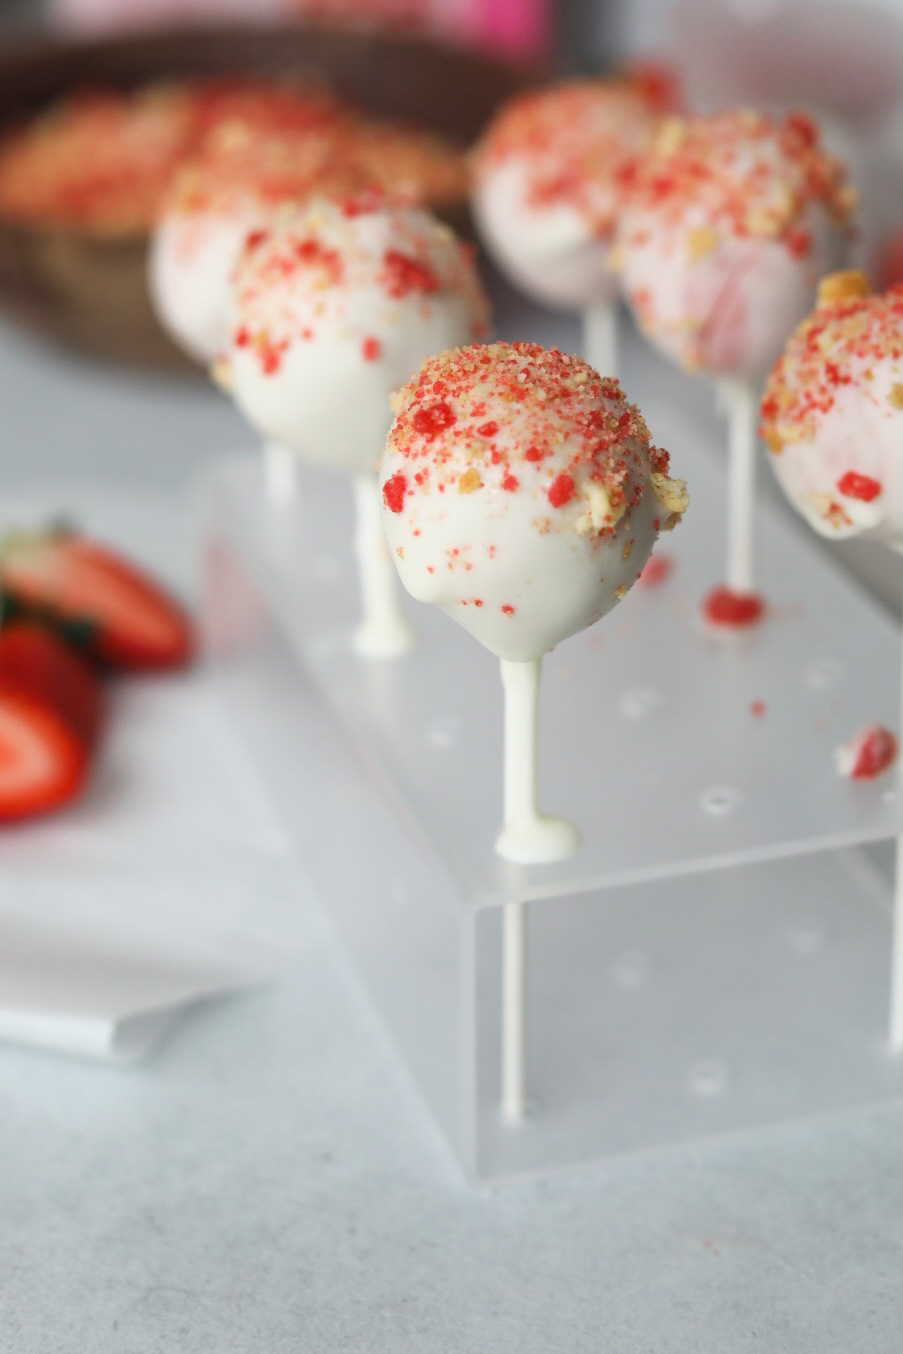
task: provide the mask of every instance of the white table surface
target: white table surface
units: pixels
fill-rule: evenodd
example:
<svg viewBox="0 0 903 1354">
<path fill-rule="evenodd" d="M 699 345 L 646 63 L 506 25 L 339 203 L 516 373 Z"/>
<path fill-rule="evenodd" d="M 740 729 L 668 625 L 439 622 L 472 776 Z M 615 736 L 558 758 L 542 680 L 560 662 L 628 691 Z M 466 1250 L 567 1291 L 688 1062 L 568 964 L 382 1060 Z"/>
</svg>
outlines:
<svg viewBox="0 0 903 1354">
<path fill-rule="evenodd" d="M 638 1159 L 481 1195 L 466 1190 L 342 957 L 327 938 L 299 871 L 299 900 L 312 945 L 289 977 L 261 991 L 201 1007 L 147 1062 L 126 1071 L 0 1045 L 0 1351 L 15 1354 L 279 1354 L 444 1354 L 898 1354 L 903 1317 L 903 1115 L 899 1104 Z M 249 438 L 223 399 L 201 383 L 116 372 L 52 351 L 0 325 L 0 489 L 38 484 L 50 502 L 75 480 L 167 494 L 187 516 L 189 479 L 205 461 Z M 574 342 L 564 322 L 547 335 Z M 186 538 L 179 559 L 186 569 L 192 553 Z"/>
</svg>

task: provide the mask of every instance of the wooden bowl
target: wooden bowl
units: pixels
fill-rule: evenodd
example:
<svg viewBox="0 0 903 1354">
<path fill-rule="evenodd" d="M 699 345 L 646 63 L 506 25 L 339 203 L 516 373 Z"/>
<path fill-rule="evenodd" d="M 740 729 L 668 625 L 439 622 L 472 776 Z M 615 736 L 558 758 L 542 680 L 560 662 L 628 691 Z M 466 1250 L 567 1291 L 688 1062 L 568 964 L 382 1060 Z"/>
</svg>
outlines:
<svg viewBox="0 0 903 1354">
<path fill-rule="evenodd" d="M 94 85 L 126 90 L 163 78 L 214 77 L 231 73 L 267 77 L 308 76 L 323 80 L 339 95 L 374 115 L 400 118 L 467 144 L 476 136 L 497 104 L 536 77 L 538 73 L 466 52 L 419 41 L 289 26 L 180 31 L 72 45 L 50 41 L 0 54 L 0 128 L 35 113 L 75 88 Z M 153 315 L 146 286 L 147 235 L 106 238 L 73 228 L 0 220 L 0 306 L 45 337 L 104 359 L 160 369 L 187 368 L 188 361 L 166 338 Z"/>
</svg>

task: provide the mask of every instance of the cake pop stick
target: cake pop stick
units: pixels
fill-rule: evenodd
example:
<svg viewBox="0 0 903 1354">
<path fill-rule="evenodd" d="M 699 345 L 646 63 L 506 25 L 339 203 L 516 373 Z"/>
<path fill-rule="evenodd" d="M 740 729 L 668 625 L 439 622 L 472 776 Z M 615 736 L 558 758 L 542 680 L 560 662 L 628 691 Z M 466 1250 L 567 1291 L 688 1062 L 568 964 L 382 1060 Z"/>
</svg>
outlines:
<svg viewBox="0 0 903 1354">
<path fill-rule="evenodd" d="M 478 227 L 490 253 L 515 284 L 543 304 L 583 314 L 584 357 L 598 370 L 611 377 L 617 374 L 617 282 L 611 271 L 609 256 L 617 219 L 636 158 L 649 146 L 668 100 L 662 82 L 627 76 L 618 78 L 569 81 L 519 95 L 504 106 L 490 124 L 474 155 L 473 204 Z"/>
<path fill-rule="evenodd" d="M 763 431 L 776 475 L 792 504 L 820 535 L 836 540 L 858 536 L 871 539 L 903 554 L 903 285 L 880 295 L 870 295 L 864 275 L 845 271 L 827 277 L 820 283 L 817 307 L 792 336 L 770 375 L 762 405 Z M 898 842 L 892 937 L 889 1037 L 892 1048 L 903 1048 L 903 838 Z"/>
<path fill-rule="evenodd" d="M 728 419 L 727 532 L 726 584 L 731 593 L 749 596 L 755 592 L 755 510 L 758 449 L 756 430 L 758 407 L 757 390 L 751 382 L 724 380 L 720 384 L 722 402 Z"/>
<path fill-rule="evenodd" d="M 816 126 L 798 113 L 777 120 L 743 110 L 690 121 L 671 119 L 662 128 L 650 153 L 637 163 L 628 203 L 621 215 L 616 255 L 626 295 L 641 329 L 654 344 L 686 370 L 704 372 L 720 384 L 729 423 L 726 586 L 711 594 L 705 612 L 711 621 L 741 624 L 757 619 L 764 609 L 755 594 L 755 439 L 753 410 L 761 381 L 787 337 L 811 305 L 818 276 L 840 262 L 846 246 L 854 197 L 839 164 L 820 149 Z"/>
<path fill-rule="evenodd" d="M 381 463 L 385 531 L 403 583 L 415 598 L 438 604 L 500 659 L 504 694 L 504 822 L 495 844 L 498 854 L 519 865 L 546 864 L 571 854 L 580 842 L 573 824 L 538 810 L 536 743 L 541 657 L 555 644 L 598 620 L 618 603 L 641 572 L 660 530 L 675 526 L 688 502 L 684 483 L 668 477 L 668 454 L 654 447 L 640 413 L 626 401 L 617 382 L 601 377 L 582 360 L 531 344 L 497 344 L 466 347 L 431 358 L 396 400 L 396 416 Z M 522 1113 L 526 952 L 525 917 L 518 903 L 506 908 L 503 977 L 503 1102 L 508 1117 Z"/>
<path fill-rule="evenodd" d="M 618 314 L 616 302 L 603 300 L 587 306 L 583 313 L 583 354 L 587 362 L 596 370 L 614 378 L 618 376 L 619 363 L 618 354 Z"/>
<path fill-rule="evenodd" d="M 390 395 L 429 353 L 483 333 L 486 321 L 486 303 L 469 251 L 439 222 L 420 209 L 387 204 L 381 196 L 369 192 L 363 196 L 313 200 L 304 208 L 283 213 L 247 243 L 235 270 L 224 376 L 239 406 L 258 430 L 312 463 L 343 472 L 353 478 L 357 521 L 355 547 L 360 570 L 364 617 L 353 644 L 367 657 L 391 657 L 407 650 L 413 632 L 399 607 L 397 580 L 386 553 L 376 477 L 378 454 L 391 420 Z"/>
</svg>

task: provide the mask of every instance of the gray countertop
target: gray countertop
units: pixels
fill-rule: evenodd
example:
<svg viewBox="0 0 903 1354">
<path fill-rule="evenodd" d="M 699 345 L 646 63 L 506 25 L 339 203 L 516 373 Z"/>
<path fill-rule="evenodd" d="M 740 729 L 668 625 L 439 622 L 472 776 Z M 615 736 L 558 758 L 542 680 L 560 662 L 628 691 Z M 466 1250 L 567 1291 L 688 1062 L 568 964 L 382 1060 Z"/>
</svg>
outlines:
<svg viewBox="0 0 903 1354">
<path fill-rule="evenodd" d="M 198 1009 L 143 1065 L 121 1070 L 0 1046 L 0 1350 L 16 1354 L 251 1354 L 413 1353 L 622 1354 L 897 1354 L 903 1322 L 903 1167 L 900 1105 L 866 1110 L 479 1194 L 468 1192 L 340 954 L 325 934 L 299 877 L 311 947 L 291 974 L 265 989 Z M 9 328 L 0 328 L 0 476 L 7 487 L 81 480 L 185 496 L 185 486 L 204 462 L 249 439 L 225 401 L 202 383 L 118 373 L 46 349 Z M 564 322 L 549 338 L 569 339 Z"/>
</svg>

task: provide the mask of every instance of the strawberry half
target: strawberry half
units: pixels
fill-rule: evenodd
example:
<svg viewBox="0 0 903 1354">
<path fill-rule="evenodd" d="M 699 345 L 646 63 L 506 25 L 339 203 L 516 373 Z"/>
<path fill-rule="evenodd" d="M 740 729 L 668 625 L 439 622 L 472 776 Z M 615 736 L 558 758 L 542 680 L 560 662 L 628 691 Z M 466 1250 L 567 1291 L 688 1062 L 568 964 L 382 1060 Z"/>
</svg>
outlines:
<svg viewBox="0 0 903 1354">
<path fill-rule="evenodd" d="M 15 622 L 0 629 L 0 823 L 54 810 L 77 795 L 85 780 L 102 723 L 103 709 L 99 680 L 89 665 L 46 628 L 30 622 Z"/>
<path fill-rule="evenodd" d="M 87 650 L 110 668 L 130 670 L 166 669 L 184 666 L 192 656 L 195 643 L 191 621 L 180 604 L 136 567 L 106 547 L 71 531 L 57 531 L 41 535 L 9 539 L 4 548 L 0 568 L 0 584 L 15 602 L 37 609 L 60 622 L 84 624 Z"/>
</svg>

